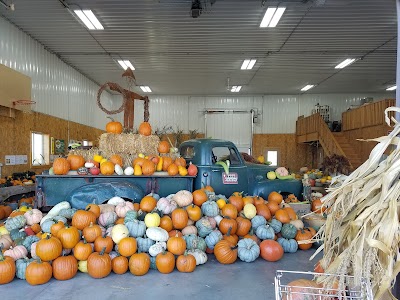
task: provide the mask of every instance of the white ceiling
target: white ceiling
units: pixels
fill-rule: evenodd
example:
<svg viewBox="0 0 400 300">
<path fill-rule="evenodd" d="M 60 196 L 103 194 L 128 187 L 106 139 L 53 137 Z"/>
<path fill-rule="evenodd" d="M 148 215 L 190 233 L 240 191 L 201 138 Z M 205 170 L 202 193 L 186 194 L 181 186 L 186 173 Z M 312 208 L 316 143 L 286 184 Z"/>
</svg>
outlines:
<svg viewBox="0 0 400 300">
<path fill-rule="evenodd" d="M 280 1 L 280 5 L 288 7 L 276 28 L 259 28 L 260 23 L 267 6 L 279 3 L 267 0 L 264 7 L 261 0 L 219 0 L 197 19 L 189 17 L 191 0 L 94 0 L 65 1 L 72 9 L 76 8 L 75 1 L 84 9 L 92 9 L 104 26 L 104 31 L 87 31 L 58 0 L 2 0 L 7 3 L 14 2 L 16 11 L 7 10 L 0 5 L 0 14 L 37 40 L 63 60 L 99 84 L 109 81 L 124 83 L 121 77 L 123 71 L 114 59 L 130 59 L 136 68 L 135 73 L 138 84 L 150 86 L 155 94 L 217 95 L 226 93 L 227 77 L 232 85 L 244 85 L 239 94 L 297 94 L 305 84 L 318 84 L 310 93 L 383 92 L 386 87 L 395 82 L 397 31 L 396 6 L 394 0 L 316 0 L 310 1 L 292 0 Z M 340 71 L 333 67 L 349 56 L 363 59 Z M 240 71 L 243 58 L 258 58 L 254 70 Z"/>
</svg>

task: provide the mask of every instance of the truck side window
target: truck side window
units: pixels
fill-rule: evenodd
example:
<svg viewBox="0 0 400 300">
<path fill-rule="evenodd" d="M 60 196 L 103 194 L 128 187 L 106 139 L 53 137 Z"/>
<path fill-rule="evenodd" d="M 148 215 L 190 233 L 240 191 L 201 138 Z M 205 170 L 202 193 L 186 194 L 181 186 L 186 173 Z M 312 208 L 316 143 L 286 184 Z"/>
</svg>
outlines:
<svg viewBox="0 0 400 300">
<path fill-rule="evenodd" d="M 236 165 L 240 164 L 240 161 L 237 155 L 235 150 L 233 148 L 223 147 L 214 147 L 212 150 L 212 162 L 214 163 L 220 161 L 224 161 L 229 160 L 231 165 Z"/>
</svg>

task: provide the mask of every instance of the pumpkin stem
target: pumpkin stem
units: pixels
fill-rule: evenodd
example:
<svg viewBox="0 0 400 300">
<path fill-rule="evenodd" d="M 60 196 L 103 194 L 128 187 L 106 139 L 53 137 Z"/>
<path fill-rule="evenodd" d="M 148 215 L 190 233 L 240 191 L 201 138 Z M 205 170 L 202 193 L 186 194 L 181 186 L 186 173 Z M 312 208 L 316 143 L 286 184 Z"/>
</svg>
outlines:
<svg viewBox="0 0 400 300">
<path fill-rule="evenodd" d="M 3 246 L 4 246 L 2 242 L 0 245 L 0 261 L 4 261 L 5 260 L 5 256 L 3 254 L 2 249 L 3 251 Z"/>
<path fill-rule="evenodd" d="M 107 247 L 103 247 L 100 253 L 98 254 L 102 256 L 103 255 L 104 255 L 106 248 Z M 117 253 L 118 253 L 118 252 L 117 251 Z"/>
<path fill-rule="evenodd" d="M 105 117 L 111 120 L 111 122 L 114 122 L 114 118 L 113 118 L 109 116 Z"/>
<path fill-rule="evenodd" d="M 83 241 L 84 242 L 82 243 L 87 244 L 86 238 L 83 236 L 82 235 Z"/>
<path fill-rule="evenodd" d="M 226 236 L 228 236 L 228 238 L 231 234 L 232 227 L 233 226 L 229 227 L 228 232 L 227 230 Z"/>
<path fill-rule="evenodd" d="M 89 211 L 91 207 L 90 208 L 90 204 L 85 210 L 85 211 Z"/>
</svg>

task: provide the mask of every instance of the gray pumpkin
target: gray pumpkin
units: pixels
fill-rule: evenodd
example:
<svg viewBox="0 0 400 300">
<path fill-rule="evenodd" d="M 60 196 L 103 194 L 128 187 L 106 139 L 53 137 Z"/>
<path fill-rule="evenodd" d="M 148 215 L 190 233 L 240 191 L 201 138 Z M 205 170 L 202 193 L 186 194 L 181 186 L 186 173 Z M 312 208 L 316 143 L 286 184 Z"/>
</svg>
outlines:
<svg viewBox="0 0 400 300">
<path fill-rule="evenodd" d="M 22 244 L 28 251 L 29 252 L 31 252 L 31 245 L 34 243 L 39 241 L 40 240 L 37 236 L 33 235 L 31 236 L 29 236 L 25 238 Z"/>
<path fill-rule="evenodd" d="M 268 225 L 272 227 L 275 233 L 279 233 L 280 232 L 282 228 L 282 224 L 279 220 L 275 219 L 272 219 L 271 222 L 268 223 Z"/>
<path fill-rule="evenodd" d="M 260 253 L 260 248 L 255 241 L 251 239 L 246 238 L 241 240 L 238 243 L 238 255 L 239 259 L 245 262 L 252 262 L 256 260 L 259 257 Z"/>
<path fill-rule="evenodd" d="M 210 217 L 214 217 L 218 215 L 219 213 L 219 208 L 216 202 L 212 201 L 207 201 L 203 203 L 201 207 L 201 210 L 204 215 Z"/>
<path fill-rule="evenodd" d="M 298 249 L 298 244 L 296 240 L 294 239 L 288 239 L 281 237 L 277 239 L 277 241 L 282 247 L 285 253 L 295 253 Z"/>
<path fill-rule="evenodd" d="M 132 220 L 134 221 L 127 222 L 125 225 L 128 229 L 130 236 L 135 237 L 133 238 L 143 237 L 146 231 L 146 226 L 144 222 L 142 221 L 136 220 Z"/>
<path fill-rule="evenodd" d="M 150 269 L 152 269 L 157 270 L 156 261 L 156 256 L 152 257 L 154 256 L 150 256 Z"/>
<path fill-rule="evenodd" d="M 18 216 L 11 218 L 7 219 L 7 220 L 5 224 L 5 228 L 9 231 L 13 230 L 14 229 L 19 229 L 23 228 L 26 224 L 26 218 L 22 215 L 18 215 Z"/>
<path fill-rule="evenodd" d="M 10 234 L 11 239 L 14 241 L 20 239 L 24 239 L 27 235 L 24 230 L 20 231 L 19 229 L 15 229 L 11 230 L 9 234 Z"/>
<path fill-rule="evenodd" d="M 29 259 L 25 257 L 26 258 L 23 258 L 16 260 L 15 264 L 16 266 L 16 277 L 20 279 L 25 280 L 26 279 L 25 275 L 27 266 L 34 260 L 33 258 Z"/>
<path fill-rule="evenodd" d="M 261 215 L 257 215 L 255 216 L 251 219 L 252 227 L 255 231 L 259 226 L 265 225 L 267 224 L 267 223 L 266 219 L 262 216 Z"/>
<path fill-rule="evenodd" d="M 138 212 L 133 210 L 131 210 L 127 212 L 125 217 L 124 220 L 125 225 L 126 223 L 137 219 L 138 217 Z"/>
<path fill-rule="evenodd" d="M 57 221 L 53 219 L 48 219 L 44 221 L 41 226 L 42 230 L 42 232 L 49 233 L 50 233 L 51 229 L 51 226 L 55 224 Z"/>
<path fill-rule="evenodd" d="M 214 230 L 208 235 L 207 236 L 205 239 L 206 244 L 209 249 L 214 249 L 215 245 L 223 238 L 222 233 L 218 230 Z"/>
<path fill-rule="evenodd" d="M 205 251 L 207 246 L 205 240 L 201 237 L 198 236 L 194 234 L 189 234 L 182 237 L 184 238 L 186 242 L 187 250 L 193 250 L 198 249 L 202 251 Z"/>
<path fill-rule="evenodd" d="M 294 239 L 297 233 L 297 228 L 292 224 L 288 223 L 283 225 L 281 231 L 282 237 L 286 238 L 287 239 Z"/>
<path fill-rule="evenodd" d="M 212 225 L 208 219 L 207 217 L 203 217 L 195 223 L 195 225 L 198 231 L 198 235 L 201 237 L 205 237 L 210 233 L 213 231 Z"/>
<path fill-rule="evenodd" d="M 72 219 L 73 216 L 77 210 L 78 209 L 72 208 L 64 208 L 66 209 L 61 209 L 59 213 L 58 214 L 58 215 L 68 219 Z"/>
<path fill-rule="evenodd" d="M 260 225 L 256 230 L 256 236 L 261 239 L 263 240 L 270 239 L 274 239 L 275 235 L 273 228 L 268 225 Z"/>
<path fill-rule="evenodd" d="M 64 222 L 62 223 L 67 224 L 68 221 L 65 217 L 58 215 L 51 218 L 57 222 L 54 223 L 57 223 L 59 221 Z"/>
<path fill-rule="evenodd" d="M 155 244 L 155 241 L 149 238 L 145 237 L 139 237 L 136 239 L 137 243 L 138 251 L 141 252 L 148 252 L 150 247 L 154 244 Z"/>
</svg>

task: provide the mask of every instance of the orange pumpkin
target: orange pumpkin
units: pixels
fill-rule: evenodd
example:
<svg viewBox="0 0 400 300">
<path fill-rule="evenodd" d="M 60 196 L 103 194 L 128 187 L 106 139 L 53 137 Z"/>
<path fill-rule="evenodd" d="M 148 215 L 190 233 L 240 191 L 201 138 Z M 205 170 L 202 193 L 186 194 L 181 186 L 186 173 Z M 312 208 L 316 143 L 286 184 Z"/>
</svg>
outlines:
<svg viewBox="0 0 400 300">
<path fill-rule="evenodd" d="M 55 175 L 64 175 L 68 173 L 70 169 L 70 165 L 69 161 L 65 158 L 56 158 L 53 163 L 53 171 Z"/>
<path fill-rule="evenodd" d="M 107 161 L 102 163 L 101 162 L 100 169 L 101 174 L 106 175 L 113 175 L 114 173 L 114 165 L 111 161 Z"/>
<path fill-rule="evenodd" d="M 70 164 L 70 169 L 73 170 L 77 170 L 82 167 L 83 167 L 85 163 L 85 159 L 82 157 L 84 156 L 71 154 L 69 155 L 68 155 L 67 159 Z M 54 167 L 53 168 L 54 170 Z"/>
<path fill-rule="evenodd" d="M 169 166 L 173 163 L 173 161 L 171 157 L 165 156 L 163 158 L 163 162 L 162 169 L 163 171 L 167 171 Z"/>
<path fill-rule="evenodd" d="M 232 219 L 236 219 L 238 214 L 238 210 L 236 206 L 230 203 L 224 205 L 221 210 L 221 216 L 226 217 L 228 217 Z"/>
<path fill-rule="evenodd" d="M 154 197 L 150 196 L 145 196 L 140 202 L 140 209 L 145 212 L 150 212 L 155 208 L 157 204 L 157 201 Z"/>
<path fill-rule="evenodd" d="M 115 165 L 117 164 L 122 167 L 123 165 L 123 160 L 121 156 L 117 154 L 115 154 L 111 156 L 109 160 Z"/>
<path fill-rule="evenodd" d="M 167 171 L 170 176 L 174 176 L 178 174 L 179 170 L 177 165 L 176 164 L 172 164 L 168 167 Z"/>
<path fill-rule="evenodd" d="M 158 152 L 161 153 L 169 153 L 170 149 L 170 145 L 168 141 L 160 141 L 158 147 Z"/>
<path fill-rule="evenodd" d="M 150 160 L 145 160 L 145 161 L 142 166 L 142 171 L 143 175 L 147 176 L 152 175 L 155 171 L 155 164 Z"/>
<path fill-rule="evenodd" d="M 284 251 L 281 245 L 277 242 L 273 240 L 265 240 L 260 243 L 260 256 L 264 259 L 268 261 L 273 262 L 280 260 L 283 257 Z"/>
<path fill-rule="evenodd" d="M 283 209 L 278 209 L 275 214 L 275 218 L 283 224 L 289 223 L 290 221 L 291 220 L 287 211 Z"/>
<path fill-rule="evenodd" d="M 254 204 L 254 198 L 251 196 L 245 196 L 244 198 L 243 196 L 243 200 L 244 206 L 246 206 L 244 205 L 251 203 L 249 204 Z"/>
<path fill-rule="evenodd" d="M 196 205 L 192 204 L 187 207 L 186 210 L 188 214 L 189 218 L 190 219 L 194 221 L 198 221 L 201 217 L 202 215 L 200 207 Z"/>
<path fill-rule="evenodd" d="M 147 136 L 151 135 L 152 131 L 151 125 L 147 122 L 142 122 L 139 126 L 138 132 L 142 135 Z"/>
<path fill-rule="evenodd" d="M 279 205 L 275 202 L 267 202 L 267 204 L 266 204 L 272 215 L 274 216 L 276 212 L 280 209 Z"/>
<path fill-rule="evenodd" d="M 170 237 L 167 242 L 167 250 L 173 254 L 176 255 L 181 255 L 185 252 L 186 248 L 186 243 L 183 237 L 176 236 L 174 237 Z"/>
<path fill-rule="evenodd" d="M 181 208 L 180 208 L 173 210 L 171 216 L 173 225 L 175 229 L 182 229 L 186 227 L 188 222 L 188 216 L 187 211 Z"/>
<path fill-rule="evenodd" d="M 173 228 L 173 224 L 171 219 L 167 214 L 160 219 L 160 223 L 159 227 L 162 228 L 168 232 L 172 230 Z"/>
<path fill-rule="evenodd" d="M 132 166 L 138 165 L 142 167 L 145 161 L 148 161 L 144 158 L 138 157 L 136 158 L 135 158 L 132 164 Z"/>
<path fill-rule="evenodd" d="M 174 164 L 176 164 L 178 166 L 186 167 L 186 160 L 182 157 L 178 157 L 180 158 L 176 158 L 174 162 Z"/>
<path fill-rule="evenodd" d="M 112 119 L 111 118 L 111 122 L 108 122 L 106 125 L 106 132 L 109 133 L 119 134 L 122 133 L 123 129 L 122 124 L 119 122 L 117 122 Z"/>
<path fill-rule="evenodd" d="M 203 189 L 199 189 L 201 190 L 196 190 L 192 193 L 193 197 L 193 203 L 198 206 L 200 206 L 205 202 L 206 202 L 208 198 L 207 195 Z"/>
<path fill-rule="evenodd" d="M 327 208 L 322 206 L 323 204 L 320 198 L 317 199 L 313 200 L 311 206 L 312 211 L 317 213 L 321 213 L 325 211 L 326 209 Z"/>
<path fill-rule="evenodd" d="M 265 204 L 265 200 L 261 197 L 259 196 L 255 196 L 254 199 L 254 205 Z"/>
<path fill-rule="evenodd" d="M 296 213 L 292 207 L 284 207 L 283 210 L 285 210 L 288 214 L 291 220 L 297 220 L 298 218 L 298 217 Z"/>
<path fill-rule="evenodd" d="M 274 202 L 278 204 L 279 205 L 283 200 L 283 196 L 280 194 L 274 191 L 270 193 L 268 197 L 268 202 Z"/>
<path fill-rule="evenodd" d="M 233 194 L 235 195 L 230 196 L 228 200 L 229 200 L 229 204 L 230 203 L 236 207 L 238 212 L 239 212 L 243 209 L 244 205 L 243 199 L 241 195 L 237 195 Z"/>
<path fill-rule="evenodd" d="M 272 219 L 271 211 L 270 210 L 266 204 L 257 204 L 256 207 L 257 215 L 260 215 L 264 217 L 268 221 Z"/>
</svg>

